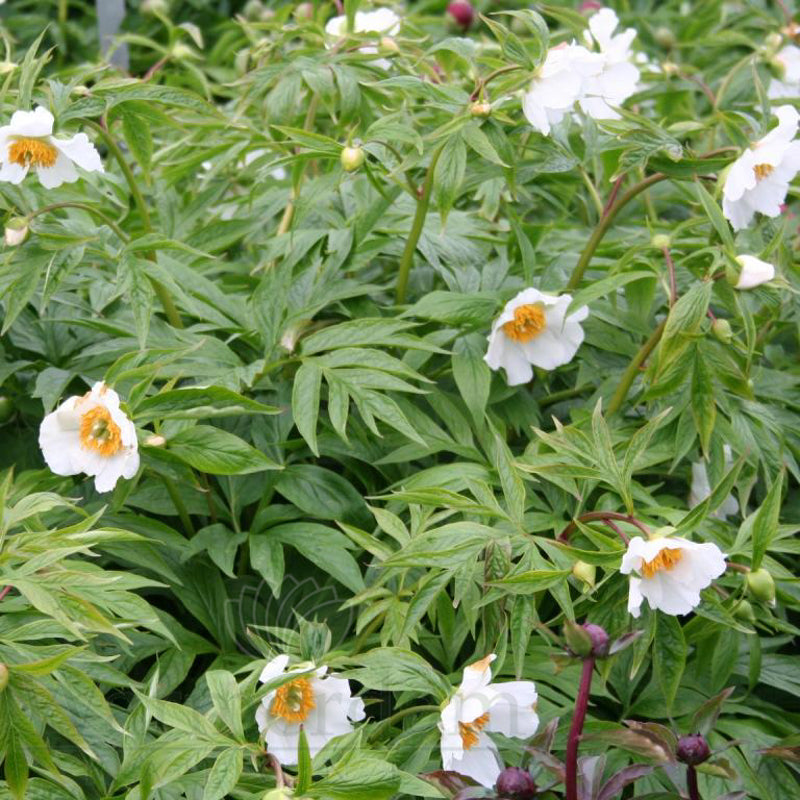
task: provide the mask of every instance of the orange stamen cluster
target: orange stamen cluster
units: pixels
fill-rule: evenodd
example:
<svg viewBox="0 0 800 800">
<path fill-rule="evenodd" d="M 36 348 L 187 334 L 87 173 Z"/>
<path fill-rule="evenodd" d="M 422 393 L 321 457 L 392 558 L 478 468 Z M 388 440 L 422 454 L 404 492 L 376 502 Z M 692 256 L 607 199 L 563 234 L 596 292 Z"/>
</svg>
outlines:
<svg viewBox="0 0 800 800">
<path fill-rule="evenodd" d="M 9 161 L 24 167 L 51 167 L 55 164 L 58 154 L 57 148 L 41 139 L 23 137 L 15 139 L 8 147 L 8 157 Z"/>
<path fill-rule="evenodd" d="M 311 710 L 316 707 L 311 681 L 306 678 L 298 678 L 285 684 L 278 688 L 270 707 L 270 714 L 293 723 L 301 723 L 306 720 Z"/>
<path fill-rule="evenodd" d="M 774 170 L 774 166 L 765 163 L 761 163 L 754 166 L 753 168 L 757 181 L 760 181 L 769 176 Z"/>
<path fill-rule="evenodd" d="M 80 417 L 79 436 L 81 445 L 86 449 L 94 451 L 105 457 L 113 456 L 122 449 L 122 440 L 120 427 L 112 420 L 110 412 L 104 406 L 96 405 Z"/>
<path fill-rule="evenodd" d="M 464 750 L 469 750 L 477 744 L 479 740 L 479 734 L 488 723 L 490 718 L 488 711 L 469 723 L 465 723 L 459 722 L 458 724 Z"/>
<path fill-rule="evenodd" d="M 641 573 L 647 578 L 652 578 L 658 572 L 662 570 L 669 571 L 673 569 L 680 561 L 683 554 L 681 549 L 677 548 L 664 548 L 659 552 L 655 558 L 648 562 L 642 562 Z"/>
<path fill-rule="evenodd" d="M 546 327 L 546 317 L 543 303 L 521 305 L 514 310 L 514 319 L 502 325 L 505 334 L 514 341 L 526 343 L 540 334 Z"/>
</svg>

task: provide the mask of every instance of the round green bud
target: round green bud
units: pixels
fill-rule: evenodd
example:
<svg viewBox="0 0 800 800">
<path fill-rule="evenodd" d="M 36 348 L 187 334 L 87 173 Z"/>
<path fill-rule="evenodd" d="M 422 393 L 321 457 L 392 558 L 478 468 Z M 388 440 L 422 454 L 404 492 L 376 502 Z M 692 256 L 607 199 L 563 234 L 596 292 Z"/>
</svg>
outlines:
<svg viewBox="0 0 800 800">
<path fill-rule="evenodd" d="M 716 318 L 713 322 L 711 327 L 713 335 L 720 341 L 724 343 L 730 343 L 733 337 L 733 334 L 731 326 L 728 320 L 723 318 Z"/>
<path fill-rule="evenodd" d="M 677 39 L 673 31 L 669 28 L 665 26 L 658 27 L 654 34 L 655 41 L 662 47 L 669 50 L 673 48 L 677 43 Z"/>
<path fill-rule="evenodd" d="M 0 425 L 10 420 L 14 413 L 14 402 L 8 396 L 0 395 Z"/>
<path fill-rule="evenodd" d="M 309 21 L 313 19 L 314 13 L 314 5 L 310 2 L 302 2 L 295 7 L 293 14 L 297 21 Z"/>
<path fill-rule="evenodd" d="M 8 685 L 9 677 L 9 672 L 8 668 L 4 663 L 0 663 L 0 692 L 4 691 Z"/>
<path fill-rule="evenodd" d="M 248 0 L 243 9 L 242 13 L 245 18 L 249 20 L 257 20 L 264 8 L 261 0 Z"/>
<path fill-rule="evenodd" d="M 394 38 L 390 36 L 384 36 L 380 39 L 379 46 L 380 52 L 385 55 L 389 55 L 396 54 L 400 52 L 399 46 Z"/>
<path fill-rule="evenodd" d="M 6 224 L 4 231 L 4 241 L 7 246 L 17 246 L 22 244 L 27 239 L 29 231 L 29 220 L 25 217 L 12 217 Z"/>
<path fill-rule="evenodd" d="M 746 623 L 755 624 L 756 618 L 752 605 L 747 600 L 742 599 L 739 603 L 733 610 L 734 617 Z"/>
<path fill-rule="evenodd" d="M 171 52 L 172 57 L 178 60 L 184 60 L 194 58 L 196 58 L 196 54 L 194 50 L 186 44 L 178 42 L 173 45 Z"/>
<path fill-rule="evenodd" d="M 365 155 L 364 150 L 360 147 L 345 146 L 342 150 L 340 157 L 340 161 L 343 168 L 348 172 L 352 172 L 358 169 L 365 162 Z"/>
<path fill-rule="evenodd" d="M 167 14 L 169 10 L 169 3 L 165 0 L 143 0 L 140 7 L 140 12 L 148 14 Z"/>
<path fill-rule="evenodd" d="M 671 247 L 671 240 L 669 236 L 665 234 L 655 234 L 651 239 L 651 245 L 655 248 L 661 250 Z"/>
<path fill-rule="evenodd" d="M 490 103 L 478 101 L 471 104 L 469 110 L 471 116 L 481 118 L 486 118 L 490 116 L 492 112 L 492 107 Z"/>
<path fill-rule="evenodd" d="M 774 580 L 771 574 L 763 568 L 747 573 L 747 583 L 750 593 L 758 600 L 771 606 L 775 605 L 776 589 Z"/>
<path fill-rule="evenodd" d="M 596 581 L 596 566 L 579 560 L 573 564 L 572 571 L 573 576 L 591 588 L 595 587 Z"/>
</svg>

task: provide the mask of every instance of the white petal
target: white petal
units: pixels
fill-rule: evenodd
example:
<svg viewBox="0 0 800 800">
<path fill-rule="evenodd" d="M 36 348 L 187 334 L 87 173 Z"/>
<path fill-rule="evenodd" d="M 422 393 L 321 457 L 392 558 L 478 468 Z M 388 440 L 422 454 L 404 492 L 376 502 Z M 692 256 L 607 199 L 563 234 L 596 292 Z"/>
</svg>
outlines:
<svg viewBox="0 0 800 800">
<path fill-rule="evenodd" d="M 62 153 L 84 170 L 104 172 L 104 168 L 98 152 L 85 133 L 78 133 L 70 139 L 51 138 L 50 142 Z"/>
<path fill-rule="evenodd" d="M 464 751 L 460 759 L 451 758 L 451 769 L 461 774 L 472 778 L 483 786 L 489 788 L 493 787 L 501 771 L 498 751 L 493 743 L 485 733 L 479 735 L 478 743 L 468 750 Z"/>
<path fill-rule="evenodd" d="M 51 471 L 58 475 L 66 476 L 78 474 L 82 471 L 83 465 L 82 453 L 76 429 L 64 428 L 59 419 L 59 408 L 46 416 L 41 423 L 39 433 L 39 445 L 46 463 Z M 66 402 L 71 404 L 75 398 L 71 398 Z"/>
<path fill-rule="evenodd" d="M 0 182 L 8 182 L 16 185 L 22 182 L 29 171 L 29 167 L 20 165 L 12 162 L 4 161 L 0 166 Z"/>
<path fill-rule="evenodd" d="M 297 752 L 299 733 L 299 724 L 287 722 L 279 718 L 270 718 L 265 737 L 268 751 L 276 757 L 282 765 L 293 766 L 297 764 Z"/>
<path fill-rule="evenodd" d="M 538 699 L 538 695 L 534 683 L 529 681 L 511 681 L 506 683 L 492 684 L 491 688 L 495 690 L 496 696 L 489 713 L 489 721 L 485 730 L 501 733 L 506 736 L 526 739 L 532 736 L 538 728 L 539 719 L 534 709 Z"/>
<path fill-rule="evenodd" d="M 50 111 L 43 107 L 39 106 L 32 112 L 19 110 L 14 112 L 11 118 L 9 125 L 15 136 L 40 138 L 48 136 L 52 134 L 54 118 Z"/>
<path fill-rule="evenodd" d="M 748 255 L 742 255 L 735 258 L 741 267 L 741 271 L 735 288 L 740 289 L 748 289 L 756 287 L 771 280 L 775 277 L 775 269 L 773 265 L 754 256 Z"/>
<path fill-rule="evenodd" d="M 482 690 L 490 684 L 492 675 L 490 666 L 496 658 L 496 654 L 490 654 L 479 661 L 469 665 L 463 670 L 461 683 L 458 690 L 458 694 L 462 696 L 466 696 L 474 692 Z"/>
<path fill-rule="evenodd" d="M 79 176 L 72 162 L 69 158 L 62 153 L 59 153 L 53 166 L 51 167 L 37 167 L 36 173 L 42 186 L 47 189 L 53 189 L 65 183 L 72 183 L 78 180 Z"/>
<path fill-rule="evenodd" d="M 290 657 L 287 655 L 279 655 L 271 660 L 263 669 L 259 677 L 260 683 L 266 683 L 280 676 L 285 670 L 288 665 Z"/>
<path fill-rule="evenodd" d="M 641 605 L 643 601 L 643 596 L 641 592 L 641 579 L 633 577 L 629 579 L 629 592 L 627 608 L 628 612 L 635 618 L 639 617 L 641 613 Z"/>
<path fill-rule="evenodd" d="M 750 205 L 746 196 L 733 202 L 723 195 L 723 204 L 722 204 L 724 216 L 728 219 L 735 231 L 737 231 L 747 228 L 752 221 L 755 211 Z"/>
</svg>

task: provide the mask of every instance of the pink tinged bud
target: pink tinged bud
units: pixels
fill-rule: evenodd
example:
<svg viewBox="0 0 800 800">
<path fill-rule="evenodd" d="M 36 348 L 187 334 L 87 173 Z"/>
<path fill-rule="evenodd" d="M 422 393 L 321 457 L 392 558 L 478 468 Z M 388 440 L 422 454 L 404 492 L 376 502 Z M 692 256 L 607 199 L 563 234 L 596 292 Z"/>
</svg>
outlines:
<svg viewBox="0 0 800 800">
<path fill-rule="evenodd" d="M 710 747 L 703 736 L 698 734 L 681 737 L 678 742 L 676 753 L 678 760 L 689 765 L 697 765 L 706 761 L 711 755 Z"/>
<path fill-rule="evenodd" d="M 596 2 L 596 0 L 586 0 L 582 2 L 579 9 L 580 13 L 584 14 L 595 11 L 601 10 L 604 6 L 600 2 Z"/>
<path fill-rule="evenodd" d="M 591 623 L 585 623 L 582 628 L 588 633 L 592 643 L 592 647 L 591 654 L 596 658 L 603 658 L 607 656 L 609 652 L 610 643 L 608 634 L 601 626 Z"/>
<path fill-rule="evenodd" d="M 467 0 L 454 0 L 447 6 L 447 12 L 458 26 L 465 32 L 468 31 L 474 22 L 475 14 L 473 7 Z"/>
<path fill-rule="evenodd" d="M 498 777 L 495 788 L 498 795 L 505 800 L 531 800 L 537 795 L 537 787 L 531 775 L 525 770 L 518 767 L 509 767 L 504 769 Z"/>
</svg>

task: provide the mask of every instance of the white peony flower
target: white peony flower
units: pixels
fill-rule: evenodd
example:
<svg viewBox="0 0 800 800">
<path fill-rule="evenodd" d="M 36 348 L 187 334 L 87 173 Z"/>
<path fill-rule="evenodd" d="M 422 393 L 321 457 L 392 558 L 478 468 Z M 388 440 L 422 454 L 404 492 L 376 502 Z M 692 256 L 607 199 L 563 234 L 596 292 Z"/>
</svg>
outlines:
<svg viewBox="0 0 800 800">
<path fill-rule="evenodd" d="M 628 610 L 634 617 L 640 617 L 642 601 L 646 598 L 650 607 L 670 615 L 685 615 L 700 604 L 700 591 L 710 585 L 714 579 L 723 574 L 726 568 L 725 556 L 714 543 L 699 544 L 679 537 L 664 537 L 648 540 L 636 536 L 629 542 L 627 552 L 623 557 L 620 570 L 622 574 L 631 574 L 629 589 Z"/>
<path fill-rule="evenodd" d="M 768 99 L 800 98 L 800 48 L 792 44 L 784 46 L 775 56 L 774 60 L 781 66 L 783 74 L 780 78 L 772 78 L 768 88 Z"/>
<path fill-rule="evenodd" d="M 465 668 L 460 686 L 441 714 L 439 725 L 441 733 L 441 755 L 444 769 L 457 772 L 473 779 L 485 787 L 493 787 L 502 769 L 497 747 L 486 733 L 495 732 L 506 736 L 525 739 L 533 735 L 538 727 L 539 719 L 535 711 L 538 697 L 534 682 L 514 681 L 502 683 L 491 683 L 491 663 L 497 657 L 493 654 Z"/>
<path fill-rule="evenodd" d="M 735 230 L 747 228 L 757 211 L 772 218 L 779 215 L 791 181 L 800 169 L 800 141 L 794 141 L 798 127 L 799 113 L 791 105 L 777 107 L 775 113 L 780 123 L 762 139 L 751 146 L 731 165 L 723 189 L 723 212 Z"/>
<path fill-rule="evenodd" d="M 139 469 L 138 443 L 134 424 L 121 409 L 119 395 L 102 382 L 97 382 L 86 395 L 69 397 L 57 409 L 46 416 L 40 425 L 39 444 L 48 467 L 56 474 L 66 476 L 82 473 L 95 477 L 95 487 L 98 492 L 112 491 L 120 477 L 131 479 Z"/>
<path fill-rule="evenodd" d="M 596 119 L 618 119 L 620 114 L 614 109 L 637 91 L 640 74 L 639 68 L 635 64 L 636 56 L 630 47 L 637 33 L 632 27 L 614 35 L 620 21 L 615 12 L 609 8 L 602 8 L 589 19 L 589 30 L 583 34 L 588 46 L 597 45 L 601 59 L 601 69 L 597 74 L 589 77 L 585 85 L 585 96 L 579 99 L 579 104 L 583 112 Z"/>
<path fill-rule="evenodd" d="M 563 43 L 549 50 L 544 62 L 539 68 L 528 91 L 524 94 L 522 102 L 523 112 L 529 123 L 538 131 L 544 135 L 549 135 L 552 127 L 560 122 L 564 116 L 572 112 L 576 103 L 585 97 L 588 79 L 597 77 L 603 69 L 603 60 L 600 54 L 592 53 L 584 47 L 573 43 Z"/>
<path fill-rule="evenodd" d="M 712 494 L 712 490 L 705 462 L 701 460 L 692 464 L 692 479 L 688 501 L 689 507 L 693 508 L 701 503 Z M 719 508 L 710 515 L 724 521 L 729 517 L 735 515 L 740 508 L 734 495 L 728 495 Z M 730 446 L 725 444 L 723 448 L 725 468 L 729 469 L 733 462 L 733 455 Z"/>
<path fill-rule="evenodd" d="M 364 703 L 360 698 L 352 697 L 348 680 L 326 675 L 327 667 L 315 668 L 311 665 L 300 665 L 287 670 L 289 655 L 280 655 L 267 664 L 260 675 L 260 681 L 265 684 L 283 675 L 299 673 L 299 677 L 292 679 L 266 694 L 256 712 L 256 721 L 260 732 L 265 738 L 267 749 L 284 765 L 296 765 L 299 733 L 301 725 L 305 733 L 312 758 L 334 737 L 353 732 L 352 722 L 365 719 Z"/>
<path fill-rule="evenodd" d="M 98 152 L 84 133 L 79 133 L 69 139 L 60 139 L 52 136 L 54 119 L 49 110 L 39 106 L 33 111 L 15 111 L 8 125 L 0 127 L 0 181 L 19 184 L 31 169 L 35 170 L 42 185 L 47 189 L 56 188 L 62 184 L 76 182 L 80 176 L 74 165 L 89 171 L 104 171 Z"/>
<path fill-rule="evenodd" d="M 585 336 L 580 324 L 588 315 L 588 308 L 583 306 L 567 317 L 567 311 L 573 296 L 566 294 L 557 296 L 544 293 L 532 288 L 524 290 L 506 304 L 501 314 L 495 321 L 488 339 L 489 345 L 484 359 L 491 369 L 498 370 L 501 366 L 505 370 L 508 384 L 513 386 L 529 382 L 533 375 L 532 365 L 544 369 L 551 370 L 571 361 Z"/>
<path fill-rule="evenodd" d="M 742 255 L 735 258 L 741 268 L 738 280 L 734 287 L 737 289 L 750 289 L 758 286 L 771 280 L 775 277 L 775 269 L 773 265 L 754 256 L 748 255 Z"/>
<path fill-rule="evenodd" d="M 386 8 L 380 8 L 373 11 L 357 11 L 354 17 L 353 28 L 353 33 L 372 33 L 393 36 L 400 30 L 401 18 L 393 10 Z M 331 19 L 326 24 L 325 31 L 330 37 L 341 38 L 347 35 L 347 18 L 345 14 Z"/>
</svg>

